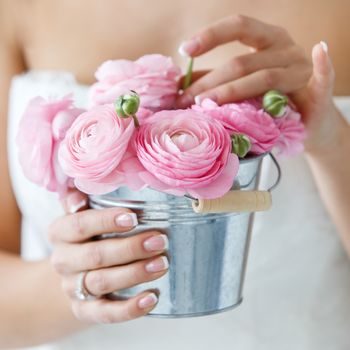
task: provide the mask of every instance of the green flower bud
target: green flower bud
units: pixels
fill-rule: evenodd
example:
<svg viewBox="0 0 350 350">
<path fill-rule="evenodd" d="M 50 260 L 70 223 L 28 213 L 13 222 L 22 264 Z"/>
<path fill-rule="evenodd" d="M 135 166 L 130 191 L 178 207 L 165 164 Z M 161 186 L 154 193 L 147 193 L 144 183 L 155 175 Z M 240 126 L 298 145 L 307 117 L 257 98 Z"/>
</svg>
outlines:
<svg viewBox="0 0 350 350">
<path fill-rule="evenodd" d="M 115 102 L 115 109 L 118 116 L 124 118 L 131 117 L 135 115 L 139 108 L 140 103 L 140 99 L 138 94 L 134 91 L 131 90 L 131 92 L 132 93 L 119 96 L 117 100 Z"/>
<path fill-rule="evenodd" d="M 281 117 L 285 114 L 286 108 L 288 104 L 288 97 L 285 95 L 276 90 L 269 90 L 263 97 L 263 109 L 273 117 L 277 118 Z"/>
<path fill-rule="evenodd" d="M 244 158 L 250 150 L 251 148 L 251 143 L 249 139 L 246 135 L 242 134 L 233 134 L 231 135 L 232 145 L 232 153 L 236 154 L 239 158 Z"/>
</svg>

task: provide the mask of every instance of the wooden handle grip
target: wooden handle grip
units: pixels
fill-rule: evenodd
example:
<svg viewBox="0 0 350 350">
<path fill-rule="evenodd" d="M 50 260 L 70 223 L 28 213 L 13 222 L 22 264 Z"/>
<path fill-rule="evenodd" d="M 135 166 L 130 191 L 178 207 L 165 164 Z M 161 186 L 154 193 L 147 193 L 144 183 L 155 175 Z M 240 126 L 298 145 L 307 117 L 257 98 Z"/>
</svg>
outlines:
<svg viewBox="0 0 350 350">
<path fill-rule="evenodd" d="M 211 200 L 203 199 L 193 200 L 192 203 L 193 210 L 197 213 L 212 213 L 235 212 L 247 212 L 264 211 L 269 210 L 272 204 L 272 200 L 271 193 L 267 191 L 231 191 L 226 194 L 222 197 L 215 199 L 209 199 Z"/>
</svg>

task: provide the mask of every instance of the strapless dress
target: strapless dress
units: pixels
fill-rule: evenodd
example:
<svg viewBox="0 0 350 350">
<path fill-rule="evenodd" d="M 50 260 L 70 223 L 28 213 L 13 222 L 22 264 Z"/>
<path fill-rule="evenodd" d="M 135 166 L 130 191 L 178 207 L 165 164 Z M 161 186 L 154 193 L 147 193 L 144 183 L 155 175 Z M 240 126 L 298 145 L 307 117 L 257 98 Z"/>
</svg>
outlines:
<svg viewBox="0 0 350 350">
<path fill-rule="evenodd" d="M 283 173 L 282 181 L 273 194 L 274 205 L 270 211 L 256 215 L 245 283 L 243 304 L 235 310 L 207 317 L 188 319 L 161 319 L 146 317 L 122 324 L 93 326 L 87 330 L 35 349 L 85 349 L 119 349 L 126 350 L 147 349 L 160 350 L 191 349 L 210 350 L 214 349 L 265 350 L 350 350 L 350 263 L 341 244 L 336 231 L 322 203 L 303 155 L 299 155 L 292 158 L 280 160 Z M 24 177 L 18 162 L 15 138 L 20 118 L 29 99 L 36 95 L 60 97 L 73 92 L 78 107 L 86 107 L 88 87 L 77 83 L 73 75 L 63 71 L 31 71 L 14 78 L 10 90 L 8 145 L 10 172 L 14 190 L 22 215 L 22 255 L 24 259 L 34 260 L 49 256 L 51 249 L 47 236 L 47 228 L 52 220 L 63 213 L 56 195 L 34 185 Z M 267 188 L 275 175 L 273 167 L 266 161 L 263 168 L 261 188 Z M 335 102 L 346 118 L 350 121 L 350 97 L 336 97 Z"/>
</svg>

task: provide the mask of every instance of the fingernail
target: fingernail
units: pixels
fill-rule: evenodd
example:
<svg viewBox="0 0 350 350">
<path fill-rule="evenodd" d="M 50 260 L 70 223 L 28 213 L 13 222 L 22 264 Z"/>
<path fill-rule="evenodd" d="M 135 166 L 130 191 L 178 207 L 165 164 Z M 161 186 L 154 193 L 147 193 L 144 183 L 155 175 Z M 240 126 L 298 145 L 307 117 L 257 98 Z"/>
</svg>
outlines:
<svg viewBox="0 0 350 350">
<path fill-rule="evenodd" d="M 115 221 L 117 226 L 126 227 L 133 227 L 137 226 L 138 222 L 137 215 L 134 213 L 124 213 L 116 216 Z"/>
<path fill-rule="evenodd" d="M 200 105 L 201 101 L 201 97 L 198 95 L 194 97 L 195 104 Z"/>
<path fill-rule="evenodd" d="M 147 251 L 151 251 L 164 250 L 169 248 L 169 243 L 168 238 L 166 235 L 162 234 L 161 235 L 153 236 L 144 241 L 143 245 L 144 247 Z"/>
<path fill-rule="evenodd" d="M 328 46 L 326 42 L 324 41 L 320 41 L 320 44 L 324 52 L 327 53 L 328 51 Z"/>
<path fill-rule="evenodd" d="M 178 51 L 181 56 L 186 57 L 193 55 L 195 52 L 199 50 L 200 46 L 200 42 L 198 38 L 194 38 L 192 39 L 191 39 L 182 43 L 179 48 Z"/>
<path fill-rule="evenodd" d="M 82 198 L 82 194 L 78 192 L 74 193 L 67 197 L 66 201 L 68 210 L 71 214 L 75 213 L 80 209 L 87 205 L 87 200 L 86 198 Z"/>
<path fill-rule="evenodd" d="M 144 297 L 138 301 L 138 306 L 141 308 L 145 309 L 150 307 L 154 305 L 158 302 L 158 298 L 156 294 L 155 293 L 151 293 Z"/>
<path fill-rule="evenodd" d="M 145 266 L 146 271 L 149 272 L 159 272 L 165 270 L 169 267 L 169 263 L 167 257 L 163 256 L 159 258 L 156 258 L 158 259 L 152 261 Z"/>
<path fill-rule="evenodd" d="M 194 99 L 193 98 L 190 94 L 183 94 L 178 100 L 177 104 L 181 107 L 187 107 L 193 104 Z"/>
</svg>

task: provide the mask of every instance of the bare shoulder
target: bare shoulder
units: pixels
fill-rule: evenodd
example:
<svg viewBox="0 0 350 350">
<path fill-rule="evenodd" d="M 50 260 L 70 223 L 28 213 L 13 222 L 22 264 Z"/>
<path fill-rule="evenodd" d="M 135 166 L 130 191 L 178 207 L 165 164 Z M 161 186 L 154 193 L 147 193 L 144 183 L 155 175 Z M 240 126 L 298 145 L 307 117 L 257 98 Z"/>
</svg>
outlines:
<svg viewBox="0 0 350 350">
<path fill-rule="evenodd" d="M 20 221 L 20 216 L 16 201 L 12 189 L 8 166 L 7 149 L 7 114 L 8 92 L 12 77 L 25 69 L 21 54 L 21 50 L 18 38 L 16 34 L 15 17 L 15 10 L 14 6 L 18 1 L 0 0 L 0 77 L 1 75 L 0 84 L 0 176 L 1 181 L 0 192 L 0 249 L 15 253 L 19 253 Z"/>
</svg>

